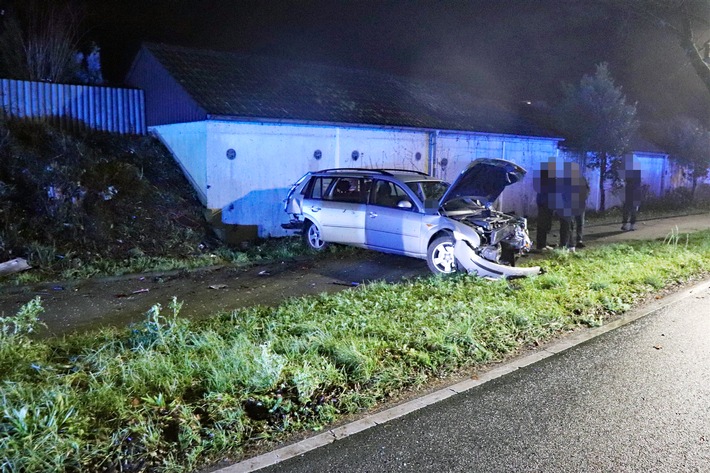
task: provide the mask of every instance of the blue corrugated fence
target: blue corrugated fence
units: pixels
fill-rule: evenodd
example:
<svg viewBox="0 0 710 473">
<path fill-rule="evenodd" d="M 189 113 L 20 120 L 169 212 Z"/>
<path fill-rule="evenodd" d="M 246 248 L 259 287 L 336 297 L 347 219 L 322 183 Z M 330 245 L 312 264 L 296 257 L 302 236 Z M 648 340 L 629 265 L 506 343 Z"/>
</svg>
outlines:
<svg viewBox="0 0 710 473">
<path fill-rule="evenodd" d="M 72 130 L 91 129 L 121 134 L 146 134 L 144 95 L 142 90 L 134 89 L 62 84 L 4 79 L 0 79 L 0 115 L 4 118 L 23 118 L 51 122 Z"/>
</svg>

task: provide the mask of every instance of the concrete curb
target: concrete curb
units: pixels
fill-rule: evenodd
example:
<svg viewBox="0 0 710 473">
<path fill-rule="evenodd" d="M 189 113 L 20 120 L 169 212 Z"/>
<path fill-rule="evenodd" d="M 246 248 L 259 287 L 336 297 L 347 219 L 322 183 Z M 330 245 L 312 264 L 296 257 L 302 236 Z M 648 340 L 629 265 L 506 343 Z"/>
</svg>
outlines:
<svg viewBox="0 0 710 473">
<path fill-rule="evenodd" d="M 573 333 L 563 339 L 555 341 L 535 352 L 512 360 L 484 373 L 480 377 L 463 381 L 421 397 L 333 429 L 262 455 L 257 456 L 214 471 L 212 473 L 246 473 L 253 472 L 303 454 L 365 430 L 401 417 L 510 373 L 538 362 L 593 339 L 603 334 L 619 328 L 702 291 L 710 289 L 710 278 L 688 288 L 630 311 L 621 318 L 602 326 Z"/>
</svg>

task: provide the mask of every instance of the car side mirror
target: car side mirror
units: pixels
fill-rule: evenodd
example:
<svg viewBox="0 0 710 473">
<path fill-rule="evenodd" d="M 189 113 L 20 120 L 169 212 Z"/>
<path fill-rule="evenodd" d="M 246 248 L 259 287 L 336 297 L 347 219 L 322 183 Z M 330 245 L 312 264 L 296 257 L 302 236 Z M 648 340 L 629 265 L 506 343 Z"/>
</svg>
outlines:
<svg viewBox="0 0 710 473">
<path fill-rule="evenodd" d="M 407 200 L 401 200 L 403 201 L 399 201 L 397 205 L 398 208 L 407 209 L 411 209 L 413 206 L 411 202 Z"/>
</svg>

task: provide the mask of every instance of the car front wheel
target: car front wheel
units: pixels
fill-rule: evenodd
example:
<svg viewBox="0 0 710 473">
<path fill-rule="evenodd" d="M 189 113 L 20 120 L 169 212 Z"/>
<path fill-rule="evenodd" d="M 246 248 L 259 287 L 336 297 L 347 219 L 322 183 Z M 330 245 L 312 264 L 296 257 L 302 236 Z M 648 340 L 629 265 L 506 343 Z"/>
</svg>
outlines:
<svg viewBox="0 0 710 473">
<path fill-rule="evenodd" d="M 448 235 L 437 238 L 429 245 L 427 255 L 427 263 L 430 270 L 436 274 L 450 274 L 457 271 L 457 263 L 454 254 L 454 241 L 453 237 Z"/>
<path fill-rule="evenodd" d="M 310 248 L 316 251 L 321 251 L 326 248 L 327 244 L 321 237 L 320 231 L 316 225 L 309 221 L 308 220 L 303 231 L 303 235 L 304 243 Z"/>
</svg>

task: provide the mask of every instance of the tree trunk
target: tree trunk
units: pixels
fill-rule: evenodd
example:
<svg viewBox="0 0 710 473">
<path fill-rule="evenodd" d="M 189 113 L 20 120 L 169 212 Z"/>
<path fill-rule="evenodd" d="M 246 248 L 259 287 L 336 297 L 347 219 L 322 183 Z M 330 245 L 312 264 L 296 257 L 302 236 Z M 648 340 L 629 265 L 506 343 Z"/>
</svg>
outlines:
<svg viewBox="0 0 710 473">
<path fill-rule="evenodd" d="M 697 184 L 698 177 L 694 174 L 693 175 L 692 179 L 691 198 L 691 202 L 694 202 L 695 200 L 695 195 Z"/>
<path fill-rule="evenodd" d="M 607 156 L 606 152 L 602 152 L 600 159 L 599 189 L 600 206 L 599 211 L 601 212 L 605 211 L 605 184 L 607 164 Z"/>
<path fill-rule="evenodd" d="M 682 15 L 682 29 L 679 31 L 680 43 L 693 68 L 701 80 L 710 93 L 710 66 L 704 61 L 700 51 L 697 48 L 694 43 L 691 25 L 690 14 L 686 11 L 684 15 Z"/>
</svg>

